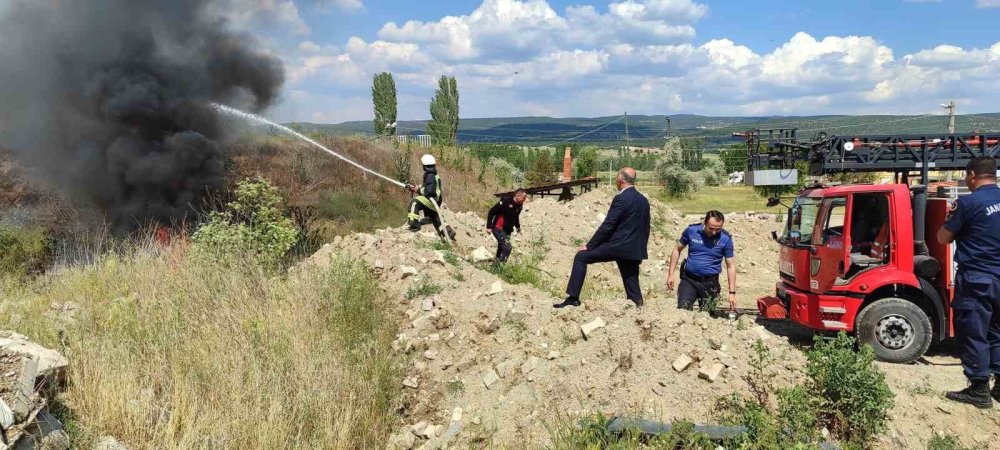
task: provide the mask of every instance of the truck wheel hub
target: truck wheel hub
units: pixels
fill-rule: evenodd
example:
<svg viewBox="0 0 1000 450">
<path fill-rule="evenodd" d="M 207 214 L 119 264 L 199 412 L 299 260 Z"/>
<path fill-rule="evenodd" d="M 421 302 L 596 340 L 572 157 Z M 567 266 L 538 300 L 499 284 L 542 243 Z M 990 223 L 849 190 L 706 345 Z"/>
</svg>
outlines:
<svg viewBox="0 0 1000 450">
<path fill-rule="evenodd" d="M 896 350 L 904 348 L 911 344 L 914 339 L 914 333 L 912 325 L 905 317 L 898 315 L 890 315 L 881 319 L 876 326 L 875 334 L 876 338 L 882 346 L 891 349 Z"/>
</svg>

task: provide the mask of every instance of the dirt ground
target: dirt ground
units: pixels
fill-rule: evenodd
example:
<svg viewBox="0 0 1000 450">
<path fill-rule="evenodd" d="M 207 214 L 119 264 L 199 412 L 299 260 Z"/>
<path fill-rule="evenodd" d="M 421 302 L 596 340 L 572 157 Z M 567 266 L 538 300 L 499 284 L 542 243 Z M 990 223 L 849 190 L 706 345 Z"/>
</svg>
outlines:
<svg viewBox="0 0 1000 450">
<path fill-rule="evenodd" d="M 468 261 L 478 246 L 493 254 L 496 242 L 486 232 L 481 214 L 446 212 L 445 219 L 458 231 L 457 261 L 434 249 L 436 239 L 428 229 L 415 234 L 397 228 L 339 238 L 323 248 L 304 264 L 326 265 L 335 256 L 360 259 L 379 270 L 385 287 L 398 293 L 401 331 L 394 345 L 411 363 L 405 380 L 399 430 L 392 440 L 409 446 L 411 428 L 421 436 L 413 447 L 447 444 L 456 446 L 492 444 L 517 447 L 548 442 L 547 426 L 579 413 L 600 412 L 668 421 L 684 419 L 700 423 L 716 422 L 715 400 L 732 392 L 749 392 L 743 377 L 748 371 L 752 343 L 758 338 L 767 343 L 775 360 L 776 386 L 786 386 L 803 379 L 804 349 L 811 341 L 811 334 L 787 323 L 759 322 L 749 313 L 734 321 L 710 318 L 707 314 L 677 310 L 674 292 L 666 292 L 666 261 L 681 229 L 698 218 L 685 217 L 652 199 L 654 231 L 650 242 L 650 259 L 642 265 L 641 281 L 647 305 L 637 310 L 626 300 L 615 264 L 591 266 L 580 309 L 554 310 L 550 305 L 561 300 L 575 249 L 589 238 L 607 210 L 613 192 L 606 187 L 563 204 L 550 199 L 530 200 L 521 218 L 525 234 L 514 239 L 515 253 L 544 252 L 540 283 L 509 285 Z M 1000 448 L 1000 415 L 945 401 L 943 392 L 965 386 L 953 349 L 945 346 L 915 365 L 881 365 L 897 398 L 889 429 L 877 446 L 881 448 L 923 448 L 934 432 L 950 432 L 973 448 Z M 777 276 L 777 246 L 769 237 L 780 225 L 771 215 L 729 214 L 726 227 L 735 237 L 738 265 L 738 307 L 752 309 L 758 296 L 772 293 Z M 699 377 L 699 371 L 719 363 L 726 367 L 714 383 Z M 685 353 L 696 361 L 679 373 L 670 365 Z M 580 326 L 600 319 L 605 325 L 584 338 Z"/>
</svg>

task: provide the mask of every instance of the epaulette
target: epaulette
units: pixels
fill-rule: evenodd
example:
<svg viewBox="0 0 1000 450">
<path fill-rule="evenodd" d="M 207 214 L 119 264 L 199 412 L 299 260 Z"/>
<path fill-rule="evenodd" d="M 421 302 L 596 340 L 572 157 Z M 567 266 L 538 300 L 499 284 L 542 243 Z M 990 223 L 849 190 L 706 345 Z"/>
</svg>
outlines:
<svg viewBox="0 0 1000 450">
<path fill-rule="evenodd" d="M 727 230 L 723 229 L 722 228 L 721 233 L 724 235 L 730 237 L 731 240 L 732 238 L 732 236 Z"/>
</svg>

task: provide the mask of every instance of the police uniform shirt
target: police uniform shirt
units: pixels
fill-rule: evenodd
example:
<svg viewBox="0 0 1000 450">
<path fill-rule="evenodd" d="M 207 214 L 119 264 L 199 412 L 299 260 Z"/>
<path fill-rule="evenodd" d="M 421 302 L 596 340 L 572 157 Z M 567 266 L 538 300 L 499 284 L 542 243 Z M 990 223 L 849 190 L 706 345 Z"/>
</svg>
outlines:
<svg viewBox="0 0 1000 450">
<path fill-rule="evenodd" d="M 688 255 L 685 270 L 692 275 L 701 277 L 718 275 L 721 271 L 722 258 L 734 258 L 734 249 L 732 237 L 727 231 L 723 230 L 712 238 L 708 238 L 704 232 L 704 224 L 693 224 L 686 228 L 678 242 L 688 247 Z"/>
<path fill-rule="evenodd" d="M 977 271 L 1000 276 L 1000 188 L 995 184 L 988 184 L 978 188 L 971 194 L 959 197 L 953 204 L 944 228 L 956 235 L 956 248 L 955 257 L 961 271 Z"/>
</svg>

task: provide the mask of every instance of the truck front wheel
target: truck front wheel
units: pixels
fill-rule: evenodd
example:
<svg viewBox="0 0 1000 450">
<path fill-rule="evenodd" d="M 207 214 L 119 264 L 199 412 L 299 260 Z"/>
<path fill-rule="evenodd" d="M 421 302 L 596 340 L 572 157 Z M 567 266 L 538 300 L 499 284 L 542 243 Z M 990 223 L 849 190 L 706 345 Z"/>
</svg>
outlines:
<svg viewBox="0 0 1000 450">
<path fill-rule="evenodd" d="M 895 363 L 910 363 L 921 357 L 930 346 L 933 336 L 933 330 L 928 316 L 917 304 L 900 298 L 884 298 L 874 302 L 862 310 L 856 320 L 856 331 L 859 342 L 871 345 L 877 358 L 883 361 Z"/>
</svg>

